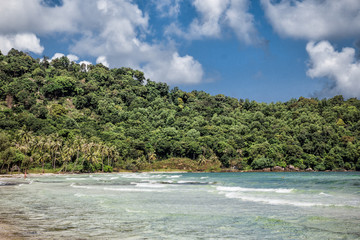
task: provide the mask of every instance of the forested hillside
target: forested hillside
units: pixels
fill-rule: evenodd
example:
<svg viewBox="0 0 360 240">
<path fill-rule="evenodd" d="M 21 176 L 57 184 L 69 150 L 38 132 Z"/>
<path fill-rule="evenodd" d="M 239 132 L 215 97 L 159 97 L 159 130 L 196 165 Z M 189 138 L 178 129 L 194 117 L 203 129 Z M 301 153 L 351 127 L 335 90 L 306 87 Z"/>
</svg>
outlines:
<svg viewBox="0 0 360 240">
<path fill-rule="evenodd" d="M 88 66 L 76 64 L 63 57 L 50 61 L 46 58 L 42 61 L 33 58 L 22 52 L 12 49 L 7 56 L 0 54 L 0 165 L 2 174 L 19 166 L 22 170 L 34 168 L 57 171 L 78 172 L 110 171 L 114 169 L 139 170 L 162 167 L 161 163 L 165 163 L 172 167 L 177 166 L 182 169 L 184 162 L 192 166 L 192 170 L 219 170 L 218 167 L 244 170 L 261 169 L 276 166 L 284 167 L 292 165 L 301 169 L 311 168 L 315 170 L 360 170 L 360 101 L 354 98 L 346 100 L 341 96 L 321 100 L 304 98 L 293 99 L 283 103 L 261 103 L 219 95 L 213 96 L 202 91 L 185 92 L 177 88 L 170 89 L 168 84 L 146 80 L 142 72 L 128 68 L 120 68 L 110 69 L 100 64 Z M 180 158 L 187 158 L 183 162 Z M 165 79 L 153 79 L 159 81 Z"/>
</svg>

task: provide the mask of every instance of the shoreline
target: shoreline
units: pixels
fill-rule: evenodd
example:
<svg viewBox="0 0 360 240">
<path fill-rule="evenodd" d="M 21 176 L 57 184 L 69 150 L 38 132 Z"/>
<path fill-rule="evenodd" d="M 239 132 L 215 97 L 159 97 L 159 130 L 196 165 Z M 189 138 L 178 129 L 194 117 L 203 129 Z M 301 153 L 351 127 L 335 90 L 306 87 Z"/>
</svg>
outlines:
<svg viewBox="0 0 360 240">
<path fill-rule="evenodd" d="M 27 173 L 25 178 L 24 173 L 2 174 L 0 174 L 0 181 L 4 179 L 12 179 L 16 178 L 21 179 L 25 179 L 31 177 L 43 176 L 66 175 L 88 175 L 95 174 L 93 175 L 112 174 L 125 174 L 142 173 L 159 174 L 163 173 L 166 174 L 170 174 L 193 173 L 297 173 L 295 172 L 302 173 L 306 172 L 311 173 L 317 173 L 324 172 L 322 173 L 341 172 L 360 172 L 353 170 L 348 170 L 316 171 L 313 170 L 311 171 L 302 170 L 298 171 L 285 171 L 287 170 L 279 171 L 254 170 L 241 170 L 225 169 L 222 171 L 213 171 L 209 172 L 205 171 L 180 171 L 182 170 L 174 171 L 140 171 L 132 172 L 134 171 L 106 172 L 83 173 L 73 173 L 69 172 L 55 173 Z"/>
<path fill-rule="evenodd" d="M 25 238 L 23 237 L 21 237 L 19 232 L 16 227 L 15 227 L 9 223 L 6 223 L 1 220 L 0 221 L 0 240 L 20 240 Z"/>
</svg>

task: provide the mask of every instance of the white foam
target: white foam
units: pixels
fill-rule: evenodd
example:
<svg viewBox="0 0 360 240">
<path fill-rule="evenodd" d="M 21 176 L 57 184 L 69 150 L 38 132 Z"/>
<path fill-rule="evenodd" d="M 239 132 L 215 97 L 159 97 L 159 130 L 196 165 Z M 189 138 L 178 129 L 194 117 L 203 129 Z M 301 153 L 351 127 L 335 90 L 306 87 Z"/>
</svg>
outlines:
<svg viewBox="0 0 360 240">
<path fill-rule="evenodd" d="M 131 213 L 148 213 L 145 211 L 141 211 L 135 210 L 125 209 L 126 212 Z"/>
<path fill-rule="evenodd" d="M 294 189 L 277 188 L 271 189 L 273 188 L 251 188 L 233 187 L 228 187 L 220 186 L 216 189 L 220 191 L 231 192 L 267 192 L 284 193 L 291 193 Z"/>
<path fill-rule="evenodd" d="M 145 173 L 138 174 L 134 173 L 136 174 L 123 174 L 122 176 L 123 178 L 138 179 L 143 179 L 160 178 L 164 178 L 165 176 L 166 175 L 155 174 L 157 175 L 153 174 L 149 174 Z"/>
<path fill-rule="evenodd" d="M 138 187 L 151 188 L 165 188 L 166 186 L 162 184 L 150 183 L 132 183 L 130 184 L 135 184 L 137 188 Z"/>
<path fill-rule="evenodd" d="M 174 175 L 170 176 L 166 176 L 166 178 L 171 178 L 169 179 L 174 178 L 179 178 L 183 175 Z"/>
<path fill-rule="evenodd" d="M 128 192 L 169 192 L 169 190 L 165 189 L 152 189 L 146 188 L 148 189 L 138 188 L 104 188 L 102 189 L 111 191 Z"/>
<path fill-rule="evenodd" d="M 324 193 L 325 192 L 320 192 L 319 195 L 328 196 L 332 196 L 332 195 Z"/>
<path fill-rule="evenodd" d="M 72 180 L 81 181 L 88 180 L 88 178 L 66 178 L 66 180 Z"/>
<path fill-rule="evenodd" d="M 73 182 L 70 186 L 74 188 L 88 189 L 92 189 L 92 187 L 88 186 L 75 185 Z"/>
<path fill-rule="evenodd" d="M 240 199 L 244 201 L 256 202 L 273 205 L 290 205 L 300 207 L 312 207 L 316 206 L 329 207 L 334 206 L 341 207 L 345 205 L 341 205 L 327 204 L 312 202 L 301 202 L 289 200 L 281 199 L 273 199 L 266 197 L 259 197 L 245 196 L 238 193 L 233 192 L 231 193 L 225 193 L 226 198 L 233 198 Z"/>
<path fill-rule="evenodd" d="M 85 197 L 86 195 L 85 194 L 77 193 L 75 194 L 74 195 L 74 196 L 79 197 Z"/>
<path fill-rule="evenodd" d="M 199 179 L 207 179 L 209 177 L 202 177 Z"/>
</svg>

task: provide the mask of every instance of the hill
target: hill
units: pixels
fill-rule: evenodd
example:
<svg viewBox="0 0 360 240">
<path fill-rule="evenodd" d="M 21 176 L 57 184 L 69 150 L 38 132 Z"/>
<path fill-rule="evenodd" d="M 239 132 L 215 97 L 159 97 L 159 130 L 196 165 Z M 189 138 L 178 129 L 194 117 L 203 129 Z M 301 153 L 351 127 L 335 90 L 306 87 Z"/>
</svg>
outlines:
<svg viewBox="0 0 360 240">
<path fill-rule="evenodd" d="M 303 98 L 269 104 L 218 95 L 214 96 L 202 91 L 185 92 L 176 87 L 171 89 L 167 84 L 146 79 L 141 71 L 125 68 L 110 69 L 100 64 L 87 66 L 77 64 L 64 57 L 50 61 L 46 57 L 41 61 L 13 48 L 7 55 L 0 55 L 0 165 L 2 174 L 18 167 L 22 169 L 41 169 L 41 171 L 88 172 L 122 170 L 150 170 L 154 167 L 159 168 L 166 168 L 172 164 L 181 170 L 183 165 L 192 166 L 184 170 L 219 170 L 219 167 L 244 170 L 270 168 L 276 166 L 285 167 L 292 165 L 300 169 L 331 170 L 360 170 L 360 100 L 353 98 L 345 100 L 340 96 L 322 100 Z"/>
</svg>

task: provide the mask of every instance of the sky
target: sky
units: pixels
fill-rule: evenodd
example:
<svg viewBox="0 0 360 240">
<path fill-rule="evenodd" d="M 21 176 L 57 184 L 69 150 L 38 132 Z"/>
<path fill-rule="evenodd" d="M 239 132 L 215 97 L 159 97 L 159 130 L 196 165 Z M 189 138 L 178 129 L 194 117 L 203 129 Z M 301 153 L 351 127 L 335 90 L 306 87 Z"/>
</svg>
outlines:
<svg viewBox="0 0 360 240">
<path fill-rule="evenodd" d="M 143 71 L 146 78 L 159 82 L 165 82 L 172 87 L 176 86 L 185 91 L 195 90 L 208 92 L 213 95 L 222 94 L 240 99 L 247 99 L 263 102 L 287 101 L 293 98 L 305 97 L 330 98 L 341 93 L 345 98 L 360 97 L 360 0 L 354 0 L 148 0 L 0 0 L 0 50 L 5 55 L 12 48 L 27 52 L 32 56 L 40 59 L 45 55 L 51 59 L 64 56 L 78 63 L 100 63 L 111 68 L 129 67 Z"/>
</svg>

